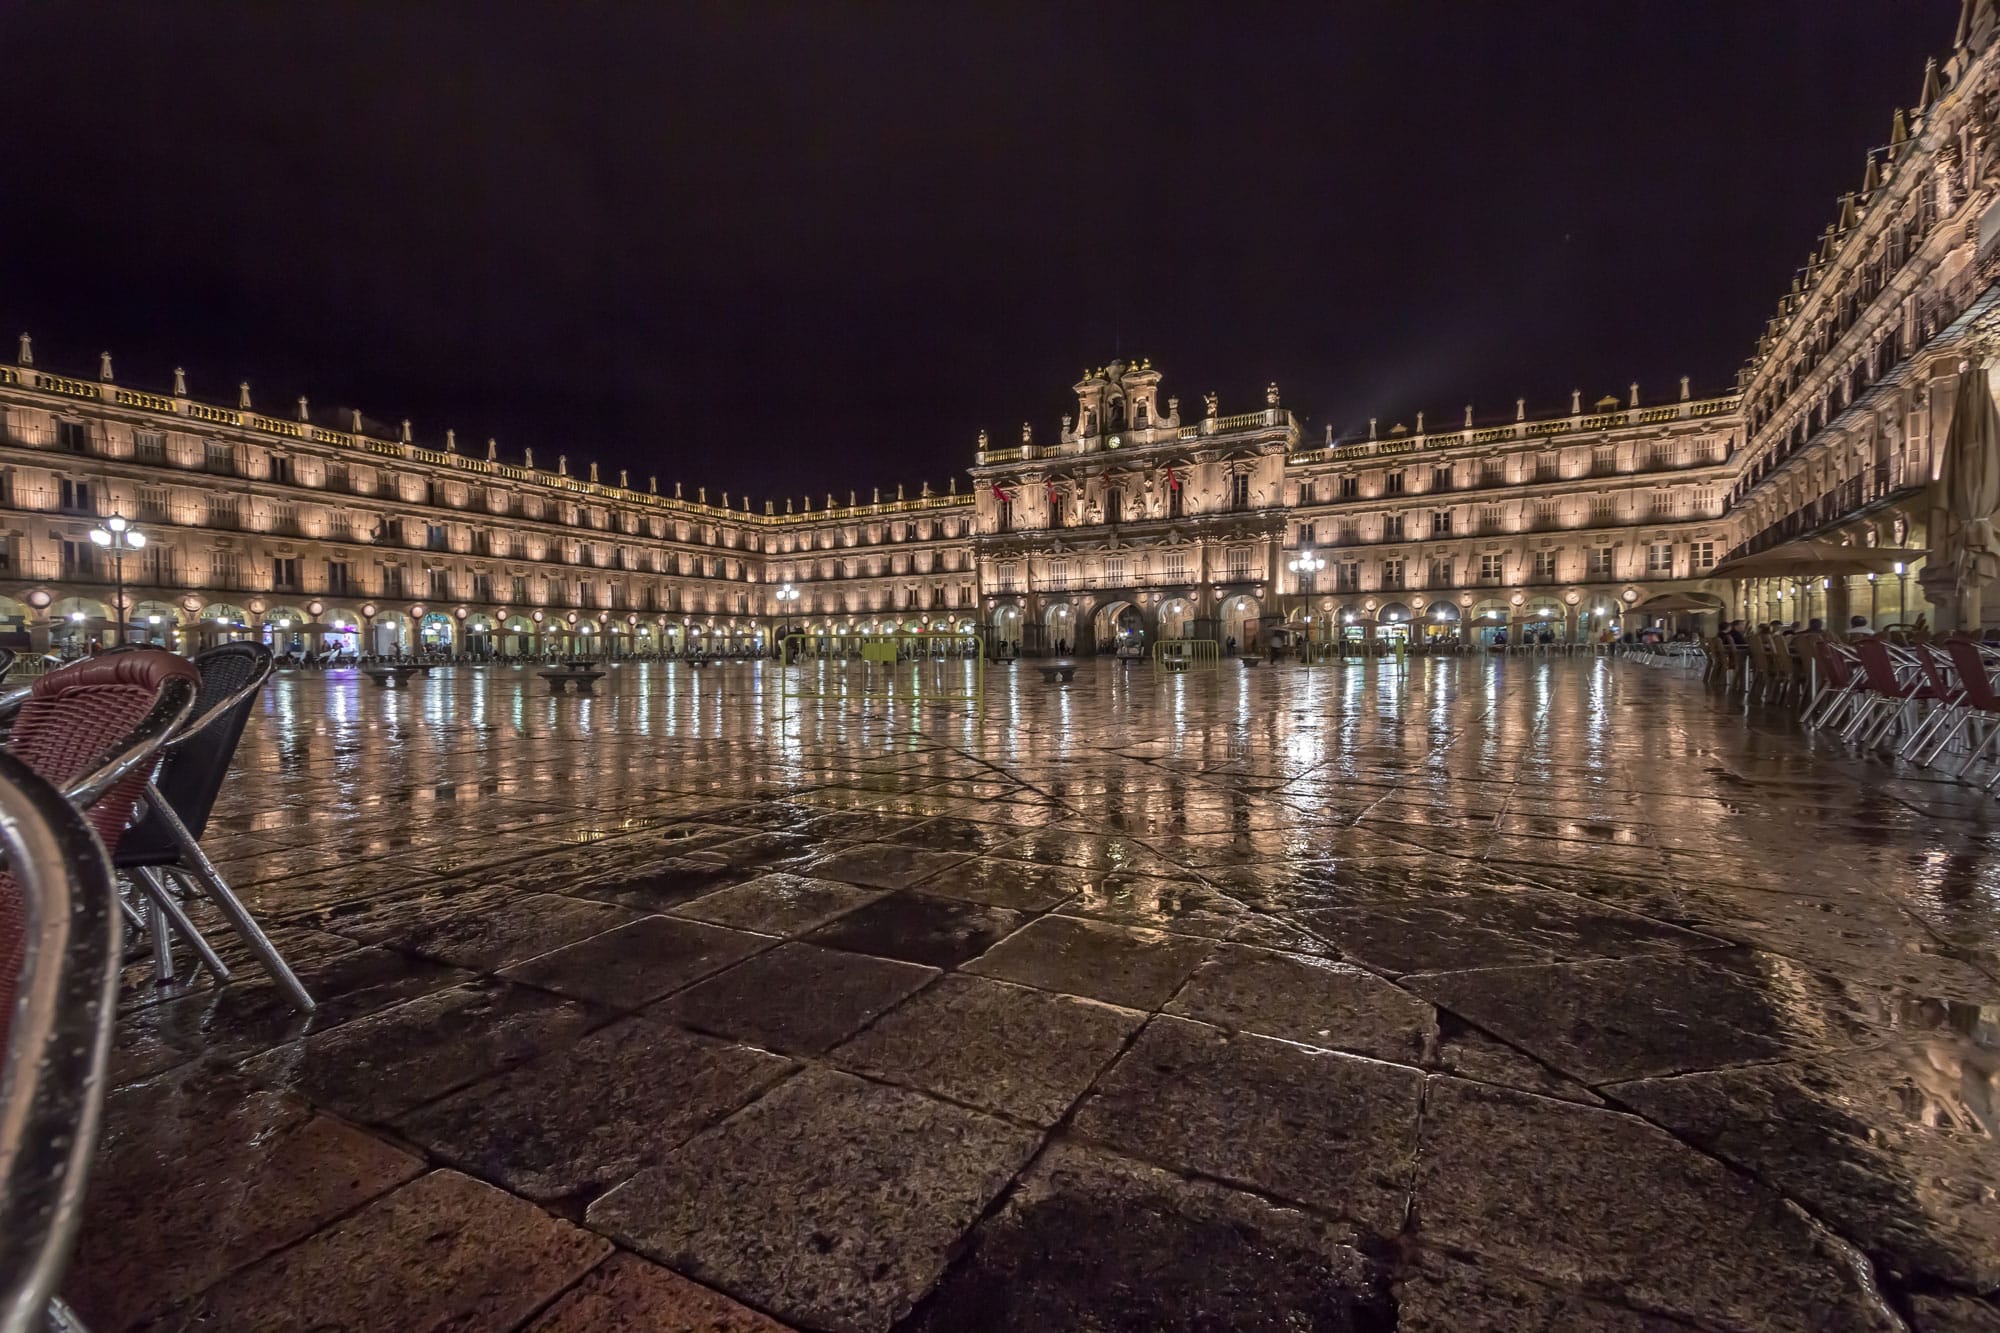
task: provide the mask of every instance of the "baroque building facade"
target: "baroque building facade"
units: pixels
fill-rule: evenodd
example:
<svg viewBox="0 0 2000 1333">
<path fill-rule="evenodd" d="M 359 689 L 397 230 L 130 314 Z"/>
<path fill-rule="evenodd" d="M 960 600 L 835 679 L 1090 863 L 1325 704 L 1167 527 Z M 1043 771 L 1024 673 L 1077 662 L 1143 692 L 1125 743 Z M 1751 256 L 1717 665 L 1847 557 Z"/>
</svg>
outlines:
<svg viewBox="0 0 2000 1333">
<path fill-rule="evenodd" d="M 1554 414 L 1427 424 L 1311 440 L 1272 384 L 1254 410 L 1224 414 L 1213 392 L 1186 414 L 1147 360 L 1090 369 L 1073 387 L 1073 409 L 1046 439 L 979 440 L 965 489 L 780 506 L 584 475 L 457 446 L 310 411 L 258 412 L 245 384 L 230 407 L 191 396 L 179 371 L 169 393 L 119 384 L 107 353 L 91 378 L 44 370 L 24 334 L 14 366 L 0 366 L 0 624 L 38 650 L 115 638 L 122 595 L 127 634 L 187 648 L 252 635 L 280 644 L 370 651 L 767 652 L 788 631 L 826 640 L 908 629 L 980 630 L 993 646 L 1089 652 L 1156 637 L 1196 637 L 1249 649 L 1282 629 L 1316 638 L 1513 633 L 1584 639 L 1641 617 L 1662 593 L 1758 620 L 1866 613 L 1875 623 L 1957 615 L 1952 573 L 1919 558 L 1948 500 L 1934 483 L 1962 369 L 1991 361 L 2000 314 L 2000 147 L 1993 135 L 2000 75 L 1993 0 L 1966 0 L 1952 56 L 1926 69 L 1917 103 L 1900 110 L 1785 295 L 1731 393 L 1642 403 L 1638 387 Z M 1913 551 L 1911 561 L 1880 579 L 1733 580 L 1724 561 L 1804 537 Z M 150 541 L 118 562 L 90 533 L 113 515 L 137 525 Z"/>
</svg>

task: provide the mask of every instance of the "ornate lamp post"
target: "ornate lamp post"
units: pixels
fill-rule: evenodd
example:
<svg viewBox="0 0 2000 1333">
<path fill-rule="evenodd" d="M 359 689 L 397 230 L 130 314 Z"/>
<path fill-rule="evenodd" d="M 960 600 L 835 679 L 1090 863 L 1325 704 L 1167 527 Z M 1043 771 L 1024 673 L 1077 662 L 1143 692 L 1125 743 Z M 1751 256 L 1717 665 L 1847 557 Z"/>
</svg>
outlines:
<svg viewBox="0 0 2000 1333">
<path fill-rule="evenodd" d="M 1310 610 L 1310 600 L 1316 590 L 1315 575 L 1326 567 L 1326 561 L 1309 547 L 1302 550 L 1299 555 L 1288 563 L 1288 568 L 1295 576 L 1294 584 L 1295 594 L 1301 598 L 1308 611 Z M 1306 622 L 1311 623 L 1309 615 Z"/>
<path fill-rule="evenodd" d="M 89 531 L 90 540 L 99 547 L 110 549 L 113 553 L 118 625 L 116 642 L 121 644 L 126 641 L 127 617 L 122 567 L 126 550 L 136 551 L 145 547 L 146 541 L 144 534 L 122 517 L 114 514 L 102 525 Z"/>
<path fill-rule="evenodd" d="M 787 581 L 779 587 L 773 594 L 781 616 L 780 637 L 789 627 L 789 617 L 794 606 L 800 597 L 800 592 Z"/>
</svg>

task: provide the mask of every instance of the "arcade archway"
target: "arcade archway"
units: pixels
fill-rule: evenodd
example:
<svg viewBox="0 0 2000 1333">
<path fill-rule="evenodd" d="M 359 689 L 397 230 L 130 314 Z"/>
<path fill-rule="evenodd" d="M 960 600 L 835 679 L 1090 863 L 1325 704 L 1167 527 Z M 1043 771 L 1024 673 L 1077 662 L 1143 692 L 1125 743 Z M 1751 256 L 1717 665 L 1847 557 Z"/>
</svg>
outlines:
<svg viewBox="0 0 2000 1333">
<path fill-rule="evenodd" d="M 1135 649 L 1143 645 L 1144 635 L 1143 617 L 1136 606 L 1128 601 L 1120 600 L 1109 603 L 1097 611 L 1093 620 L 1094 635 L 1097 651 L 1105 653 L 1115 652 L 1121 649 Z"/>
</svg>

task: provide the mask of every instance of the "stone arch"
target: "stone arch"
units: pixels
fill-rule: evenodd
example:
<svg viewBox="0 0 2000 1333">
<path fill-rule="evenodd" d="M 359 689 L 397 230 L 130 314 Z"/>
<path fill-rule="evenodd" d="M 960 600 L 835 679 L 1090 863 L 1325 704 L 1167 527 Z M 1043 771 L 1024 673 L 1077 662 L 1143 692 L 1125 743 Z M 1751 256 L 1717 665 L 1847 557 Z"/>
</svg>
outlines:
<svg viewBox="0 0 2000 1333">
<path fill-rule="evenodd" d="M 1247 651 L 1254 646 L 1257 633 L 1257 625 L 1262 613 L 1261 605 L 1257 598 L 1248 594 L 1236 594 L 1224 600 L 1219 607 L 1218 631 L 1226 644 L 1229 639 L 1234 639 L 1238 650 Z"/>
<path fill-rule="evenodd" d="M 1135 604 L 1126 599 L 1111 599 L 1097 609 L 1091 622 L 1095 646 L 1099 652 L 1112 652 L 1122 647 L 1137 646 L 1143 643 L 1145 635 L 1144 615 Z"/>
</svg>

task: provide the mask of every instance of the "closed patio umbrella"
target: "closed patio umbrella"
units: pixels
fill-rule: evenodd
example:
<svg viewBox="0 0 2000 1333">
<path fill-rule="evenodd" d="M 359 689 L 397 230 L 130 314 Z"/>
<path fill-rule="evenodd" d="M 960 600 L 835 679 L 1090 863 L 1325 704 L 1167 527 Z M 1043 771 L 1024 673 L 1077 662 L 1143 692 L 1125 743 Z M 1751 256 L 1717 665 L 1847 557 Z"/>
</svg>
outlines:
<svg viewBox="0 0 2000 1333">
<path fill-rule="evenodd" d="M 1636 608 L 1640 611 L 1657 613 L 1688 612 L 1715 612 L 1721 609 L 1719 599 L 1682 593 L 1664 593 L 1651 598 Z"/>
<path fill-rule="evenodd" d="M 1982 623 L 1982 589 L 2000 574 L 2000 533 L 1994 524 L 2000 516 L 2000 412 L 1996 412 L 1985 367 L 1976 364 L 1960 378 L 1938 482 L 1946 518 L 1946 534 L 1938 549 L 1953 570 L 1959 597 L 1958 628 L 1975 628 Z"/>
<path fill-rule="evenodd" d="M 1736 579 L 1858 575 L 1891 572 L 1896 564 L 1906 564 L 1930 554 L 1927 549 L 1850 546 L 1819 539 L 1798 539 L 1760 552 L 1724 561 L 1709 572 L 1709 577 Z"/>
</svg>

